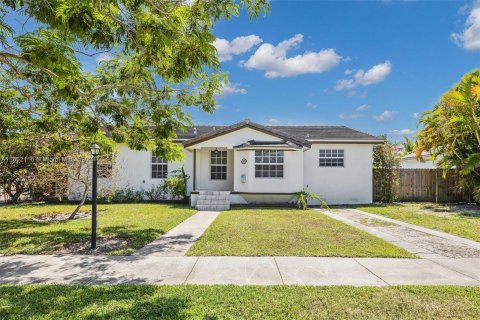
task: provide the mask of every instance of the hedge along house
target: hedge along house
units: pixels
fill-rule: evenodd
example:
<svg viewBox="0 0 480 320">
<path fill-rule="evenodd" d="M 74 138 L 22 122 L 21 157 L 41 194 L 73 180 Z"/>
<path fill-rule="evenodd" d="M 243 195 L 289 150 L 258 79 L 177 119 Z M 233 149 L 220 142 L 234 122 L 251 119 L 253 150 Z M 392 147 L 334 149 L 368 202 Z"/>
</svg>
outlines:
<svg viewBox="0 0 480 320">
<path fill-rule="evenodd" d="M 186 157 L 182 163 L 168 163 L 154 156 L 149 151 L 134 151 L 125 146 L 120 146 L 117 157 L 119 188 L 148 189 L 163 182 L 170 172 L 183 166 L 189 176 L 188 189 L 191 205 L 201 210 L 223 210 L 229 208 L 230 204 L 267 203 L 286 203 L 295 199 L 294 193 L 303 190 L 319 194 L 330 204 L 355 204 L 372 202 L 372 154 L 374 144 L 383 143 L 383 139 L 343 126 L 265 126 L 247 120 L 230 126 L 193 126 L 186 132 L 179 132 L 176 142 L 182 144 Z"/>
</svg>

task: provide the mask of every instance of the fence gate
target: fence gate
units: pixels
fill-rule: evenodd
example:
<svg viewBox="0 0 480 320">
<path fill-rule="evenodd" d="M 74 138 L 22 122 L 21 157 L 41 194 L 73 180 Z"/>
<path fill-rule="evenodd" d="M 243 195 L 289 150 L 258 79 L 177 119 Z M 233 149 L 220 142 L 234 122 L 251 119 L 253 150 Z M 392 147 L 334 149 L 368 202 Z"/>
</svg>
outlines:
<svg viewBox="0 0 480 320">
<path fill-rule="evenodd" d="M 449 170 L 444 178 L 442 169 L 398 169 L 399 179 L 399 184 L 397 188 L 398 201 L 427 202 L 452 203 L 457 202 L 472 202 L 472 196 L 471 192 L 463 191 L 459 191 L 458 187 L 460 180 L 459 173 L 455 170 Z M 374 201 L 378 201 L 379 189 L 379 174 L 382 169 L 373 169 L 373 195 Z"/>
</svg>

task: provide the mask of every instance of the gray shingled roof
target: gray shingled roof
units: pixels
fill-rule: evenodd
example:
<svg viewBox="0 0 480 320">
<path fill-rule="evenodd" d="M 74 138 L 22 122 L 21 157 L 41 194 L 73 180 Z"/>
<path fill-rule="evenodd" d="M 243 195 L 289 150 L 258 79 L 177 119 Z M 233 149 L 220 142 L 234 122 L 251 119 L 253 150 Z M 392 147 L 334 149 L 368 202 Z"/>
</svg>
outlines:
<svg viewBox="0 0 480 320">
<path fill-rule="evenodd" d="M 203 125 L 195 125 L 193 126 L 188 128 L 187 131 L 183 132 L 181 131 L 177 131 L 177 135 L 179 139 L 191 139 L 204 134 L 210 133 L 210 132 L 218 130 L 226 126 Z M 196 128 L 196 135 L 194 132 L 194 128 Z"/>
<path fill-rule="evenodd" d="M 291 141 L 302 146 L 310 146 L 310 143 L 306 139 L 294 136 L 284 131 L 280 131 L 272 127 L 268 127 L 252 122 L 249 120 L 245 120 L 229 126 L 224 126 L 220 128 L 211 128 L 215 130 L 199 135 L 198 134 L 198 127 L 197 130 L 197 136 L 188 140 L 183 142 L 184 146 L 190 146 L 209 139 L 231 132 L 233 132 L 239 129 L 248 127 L 263 132 L 267 133 L 273 136 L 279 137 L 287 141 Z M 193 129 L 193 134 L 195 131 L 195 126 Z"/>
<path fill-rule="evenodd" d="M 278 132 L 282 132 L 287 135 L 295 137 L 301 140 L 373 140 L 377 141 L 383 138 L 375 136 L 344 126 L 265 126 L 265 128 L 270 128 Z M 222 131 L 222 129 L 230 126 L 206 125 L 194 125 L 185 132 L 178 132 L 178 139 L 191 139 L 210 133 L 218 131 Z M 196 128 L 196 133 L 195 135 L 194 128 Z"/>
<path fill-rule="evenodd" d="M 289 133 L 289 134 L 309 140 L 377 140 L 381 139 L 381 138 L 344 126 L 272 126 L 272 128 Z"/>
</svg>

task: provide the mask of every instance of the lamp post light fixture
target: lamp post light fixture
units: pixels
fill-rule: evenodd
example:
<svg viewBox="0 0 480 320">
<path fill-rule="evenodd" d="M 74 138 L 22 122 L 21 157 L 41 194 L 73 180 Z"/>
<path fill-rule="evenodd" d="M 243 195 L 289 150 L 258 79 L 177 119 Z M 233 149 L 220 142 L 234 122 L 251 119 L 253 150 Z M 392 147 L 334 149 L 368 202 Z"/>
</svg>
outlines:
<svg viewBox="0 0 480 320">
<path fill-rule="evenodd" d="M 96 249 L 96 240 L 97 218 L 97 157 L 101 148 L 97 144 L 93 144 L 90 148 L 91 153 L 93 157 L 92 160 L 92 228 L 91 245 L 91 249 Z"/>
</svg>

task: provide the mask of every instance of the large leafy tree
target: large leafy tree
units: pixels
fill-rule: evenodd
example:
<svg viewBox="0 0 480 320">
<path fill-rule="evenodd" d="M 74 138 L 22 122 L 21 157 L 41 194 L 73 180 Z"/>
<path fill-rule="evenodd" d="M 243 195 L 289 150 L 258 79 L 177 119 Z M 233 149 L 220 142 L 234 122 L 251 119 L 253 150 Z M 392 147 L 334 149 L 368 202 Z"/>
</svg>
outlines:
<svg viewBox="0 0 480 320">
<path fill-rule="evenodd" d="M 215 108 L 214 94 L 218 92 L 225 80 L 221 71 L 213 41 L 212 29 L 216 20 L 232 18 L 244 7 L 253 18 L 269 9 L 267 0 L 68 0 L 2 0 L 0 6 L 0 139 L 46 139 L 51 152 L 64 150 L 75 145 L 85 149 L 92 141 L 108 144 L 112 142 L 125 143 L 135 150 L 152 149 L 159 155 L 169 159 L 181 157 L 178 147 L 172 142 L 177 128 L 183 128 L 190 124 L 190 116 L 184 107 L 196 107 L 211 113 Z M 108 57 L 94 70 L 85 70 L 81 58 L 108 52 Z M 24 18 L 26 27 L 14 26 L 8 22 Z"/>
<path fill-rule="evenodd" d="M 474 189 L 476 196 L 476 201 L 480 200 L 480 70 L 475 70 L 462 77 L 461 81 L 453 86 L 450 90 L 443 95 L 433 109 L 424 113 L 420 120 L 423 127 L 418 134 L 417 156 L 420 156 L 422 151 L 426 150 L 431 152 L 433 156 L 444 169 L 458 168 L 463 178 L 463 186 Z"/>
</svg>

